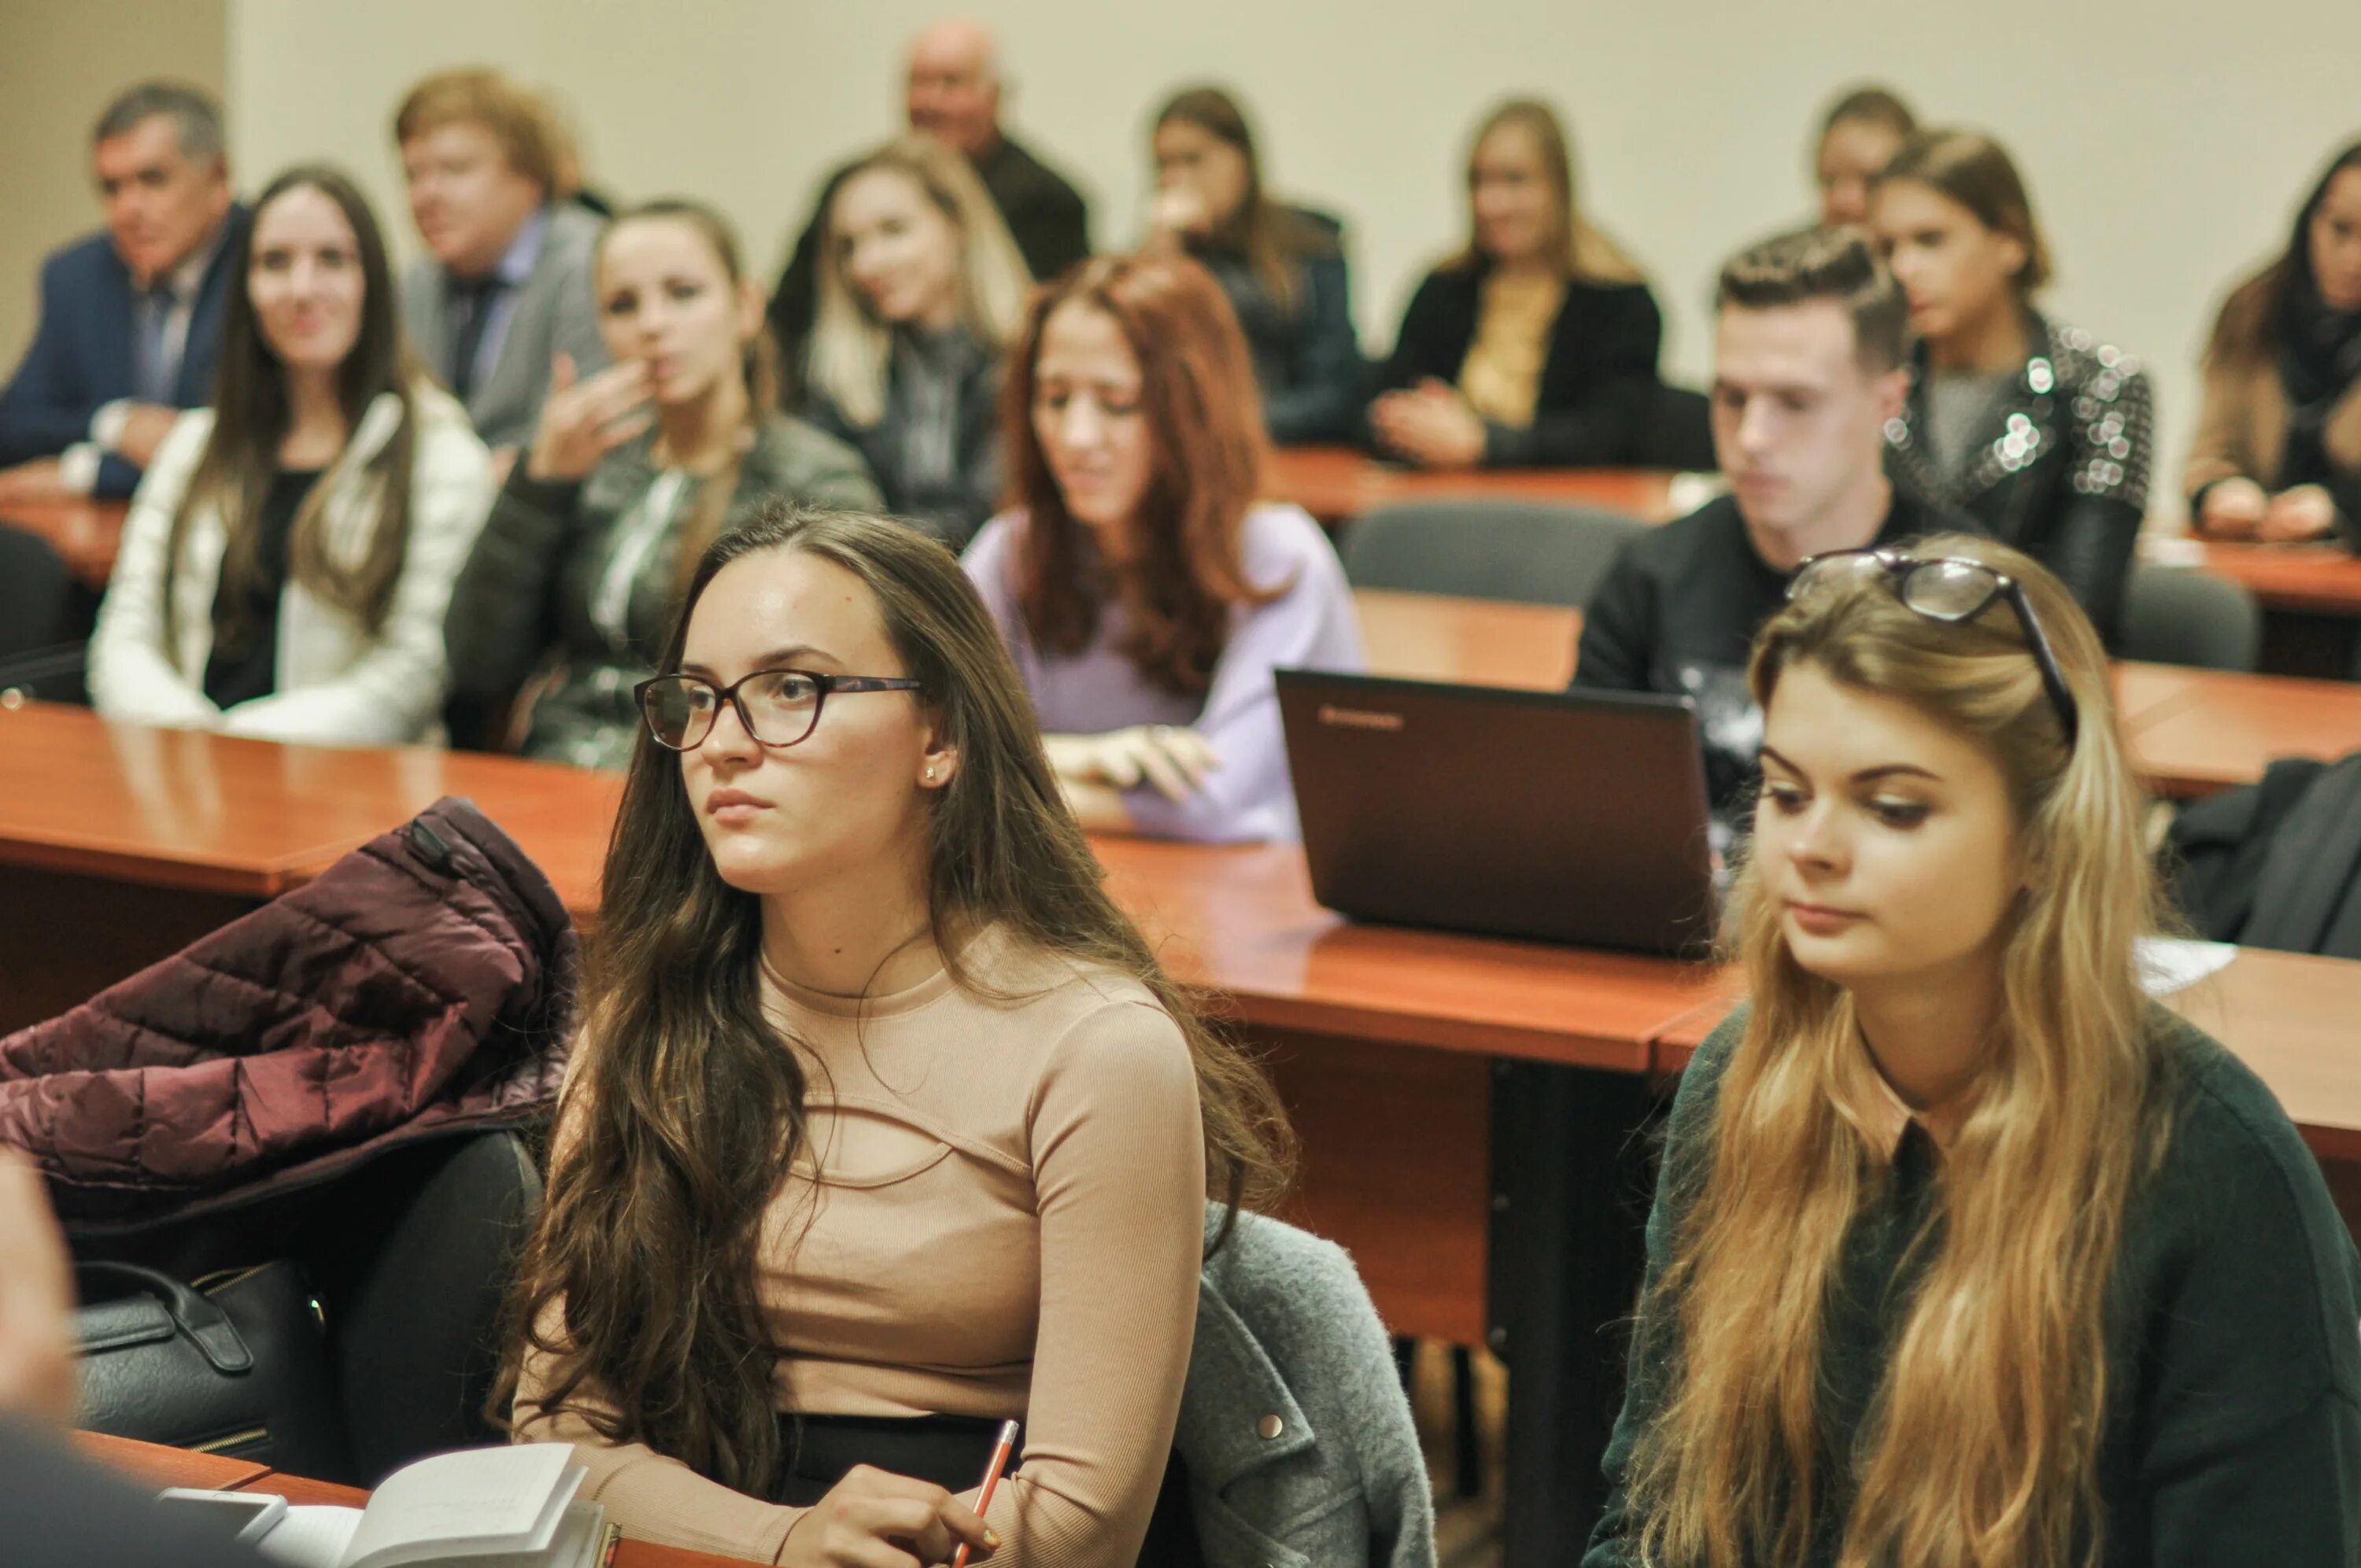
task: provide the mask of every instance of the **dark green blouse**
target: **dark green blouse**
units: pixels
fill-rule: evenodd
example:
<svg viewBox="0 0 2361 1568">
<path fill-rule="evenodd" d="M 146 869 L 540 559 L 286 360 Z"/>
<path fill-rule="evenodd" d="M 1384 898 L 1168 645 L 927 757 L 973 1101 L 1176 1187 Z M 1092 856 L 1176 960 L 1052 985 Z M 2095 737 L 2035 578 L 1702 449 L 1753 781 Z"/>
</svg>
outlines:
<svg viewBox="0 0 2361 1568">
<path fill-rule="evenodd" d="M 2153 1014 L 2173 1093 L 2173 1131 L 2159 1169 L 2136 1195 L 2126 1214 L 2109 1332 L 2110 1398 L 2098 1475 L 2107 1568 L 2351 1568 L 2361 1560 L 2361 1258 L 2330 1198 L 2315 1160 L 2267 1087 L 2214 1040 L 2160 1008 Z M 1827 1319 L 1821 1420 L 1831 1453 L 1851 1455 L 1882 1377 L 1889 1342 L 1911 1302 L 1919 1269 L 1909 1263 L 1910 1241 L 1937 1218 L 1941 1166 L 1924 1131 L 1913 1123 L 1878 1193 L 1848 1236 Z M 1648 1287 L 1660 1277 L 1710 1156 L 1719 1077 L 1744 1034 L 1744 1009 L 1719 1027 L 1688 1069 L 1671 1113 L 1663 1170 L 1647 1232 Z M 1604 1462 L 1612 1494 L 1583 1568 L 1625 1568 L 1638 1561 L 1628 1544 L 1623 1468 L 1660 1406 L 1677 1349 L 1670 1313 L 1642 1315 L 1625 1401 Z M 1813 1563 L 1833 1563 L 1851 1494 L 1835 1486 L 1815 1522 Z"/>
</svg>

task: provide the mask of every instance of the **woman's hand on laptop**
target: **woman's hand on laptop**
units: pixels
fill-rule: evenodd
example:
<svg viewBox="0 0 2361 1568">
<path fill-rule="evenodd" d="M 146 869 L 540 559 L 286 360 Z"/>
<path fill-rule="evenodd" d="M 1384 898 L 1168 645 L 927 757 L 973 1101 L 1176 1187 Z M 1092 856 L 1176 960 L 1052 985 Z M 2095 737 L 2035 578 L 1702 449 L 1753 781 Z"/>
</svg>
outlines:
<svg viewBox="0 0 2361 1568">
<path fill-rule="evenodd" d="M 1062 779 L 1126 790 L 1146 783 L 1169 799 L 1178 802 L 1202 789 L 1208 773 L 1221 765 L 1219 756 L 1201 734 L 1188 727 L 1155 725 L 1131 727 L 1097 735 L 1055 735 L 1044 738 L 1053 769 Z"/>
<path fill-rule="evenodd" d="M 963 1543 L 970 1549 L 972 1563 L 985 1560 L 999 1541 L 972 1508 L 942 1486 L 862 1464 L 853 1468 L 790 1529 L 778 1561 L 790 1568 L 856 1568 L 916 1561 L 922 1564 L 949 1563 Z"/>
</svg>

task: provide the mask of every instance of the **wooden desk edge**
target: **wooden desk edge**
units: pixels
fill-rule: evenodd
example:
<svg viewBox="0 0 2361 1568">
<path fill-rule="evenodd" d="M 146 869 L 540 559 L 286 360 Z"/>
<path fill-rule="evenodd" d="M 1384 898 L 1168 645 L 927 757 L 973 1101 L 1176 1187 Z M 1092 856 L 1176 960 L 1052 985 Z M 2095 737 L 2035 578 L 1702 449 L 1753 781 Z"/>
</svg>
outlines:
<svg viewBox="0 0 2361 1568">
<path fill-rule="evenodd" d="M 270 899 L 302 883 L 320 868 L 376 835 L 368 834 L 279 855 L 263 861 L 234 861 L 204 854 L 170 858 L 151 852 L 107 848 L 71 837 L 12 839 L 1 865 L 106 879 L 137 886 Z"/>
<path fill-rule="evenodd" d="M 1209 988 L 1226 1016 L 1253 1026 L 1369 1041 L 1374 1044 L 1408 1045 L 1452 1052 L 1532 1060 L 1636 1074 L 1650 1070 L 1648 1039 L 1469 1020 L 1449 1014 L 1406 1014 L 1379 1006 L 1238 992 L 1215 982 Z"/>
</svg>

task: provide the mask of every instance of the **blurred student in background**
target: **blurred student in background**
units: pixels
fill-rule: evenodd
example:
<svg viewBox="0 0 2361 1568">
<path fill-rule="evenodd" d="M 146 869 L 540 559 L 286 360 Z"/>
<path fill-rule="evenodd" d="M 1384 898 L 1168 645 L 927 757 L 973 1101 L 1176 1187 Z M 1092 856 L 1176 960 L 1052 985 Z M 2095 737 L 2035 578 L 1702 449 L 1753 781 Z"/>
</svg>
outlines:
<svg viewBox="0 0 2361 1568">
<path fill-rule="evenodd" d="M 1013 510 L 990 522 L 970 548 L 965 564 L 1009 643 L 1033 697 L 1055 770 L 1084 826 L 1222 842 L 1293 838 L 1298 828 L 1272 670 L 1281 665 L 1357 670 L 1363 661 L 1356 612 L 1335 553 L 1313 520 L 1295 506 L 1259 503 L 1265 445 L 1246 345 L 1218 284 L 1185 257 L 1098 258 L 1040 292 L 1013 357 L 1006 401 Z"/>
<path fill-rule="evenodd" d="M 2235 289 L 2221 309 L 2205 355 L 2203 399 L 2184 482 L 2196 528 L 2217 537 L 2300 540 L 2361 526 L 2361 141 L 2337 153 L 2300 210 L 2280 258 Z"/>
<path fill-rule="evenodd" d="M 1385 390 L 1368 409 L 1373 437 L 1384 452 L 1424 467 L 1613 465 L 1636 461 L 1656 409 L 1662 313 L 1636 264 L 1585 218 L 1576 198 L 1568 138 L 1554 111 L 1533 100 L 1511 100 L 1494 110 L 1477 129 L 1466 173 L 1472 234 L 1465 248 L 1428 275 L 1412 297 L 1378 382 Z"/>
<path fill-rule="evenodd" d="M 1341 223 L 1327 214 L 1281 203 L 1268 195 L 1253 131 L 1236 100 L 1218 87 L 1197 87 L 1178 93 L 1160 109 L 1150 137 L 1157 185 L 1148 248 L 1182 250 L 1210 270 L 1224 291 L 1245 334 L 1261 394 L 1265 425 L 1275 444 L 1348 441 L 1358 428 L 1365 394 L 1365 371 L 1351 314 L 1350 284 Z"/>
<path fill-rule="evenodd" d="M 862 452 L 892 514 L 918 524 L 957 551 L 1001 503 L 998 395 L 1008 345 L 1019 327 L 1028 283 L 1021 258 L 972 167 L 956 151 L 928 138 L 911 137 L 877 150 L 851 168 L 829 200 L 820 256 L 820 306 L 806 375 L 807 418 Z"/>
</svg>

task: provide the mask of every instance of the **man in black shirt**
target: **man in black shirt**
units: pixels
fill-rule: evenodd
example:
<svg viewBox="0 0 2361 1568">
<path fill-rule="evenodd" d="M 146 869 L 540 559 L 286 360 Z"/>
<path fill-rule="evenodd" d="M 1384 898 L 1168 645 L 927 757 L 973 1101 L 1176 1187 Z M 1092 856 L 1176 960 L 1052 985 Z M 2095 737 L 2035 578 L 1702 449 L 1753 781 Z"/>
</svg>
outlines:
<svg viewBox="0 0 2361 1568">
<path fill-rule="evenodd" d="M 1746 662 L 1756 630 L 1780 607 L 1794 566 L 1811 554 L 1947 532 L 1984 532 L 1970 520 L 1899 496 L 1885 477 L 1883 425 L 1899 413 L 1908 383 L 1903 366 L 1906 304 L 1893 278 L 1853 232 L 1814 230 L 1781 237 L 1741 253 L 1726 264 L 1718 286 L 1717 365 L 1711 411 L 1718 455 L 1732 490 L 1692 514 L 1637 536 L 1620 554 L 1586 608 L 1575 686 L 1690 695 L 1699 707 L 1710 795 L 1718 818 L 1738 809 L 1754 770 L 1763 721 L 1746 689 Z"/>
<path fill-rule="evenodd" d="M 1003 92 L 995 40 L 981 23 L 947 19 L 921 31 L 911 46 L 905 109 L 910 129 L 948 144 L 968 157 L 1002 215 L 1035 280 L 1050 280 L 1090 254 L 1087 203 L 1071 184 L 1002 133 L 999 122 Z M 828 207 L 850 165 L 829 175 L 774 297 L 768 313 L 780 354 L 783 382 L 791 393 L 799 393 L 803 380 L 803 358 L 817 313 L 818 247 Z"/>
</svg>

